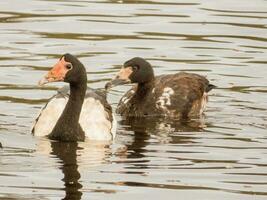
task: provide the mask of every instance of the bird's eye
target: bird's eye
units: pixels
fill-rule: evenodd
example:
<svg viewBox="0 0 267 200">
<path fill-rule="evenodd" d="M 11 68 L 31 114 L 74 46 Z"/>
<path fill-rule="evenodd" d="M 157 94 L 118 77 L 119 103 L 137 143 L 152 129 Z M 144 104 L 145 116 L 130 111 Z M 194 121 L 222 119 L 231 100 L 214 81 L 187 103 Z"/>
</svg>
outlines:
<svg viewBox="0 0 267 200">
<path fill-rule="evenodd" d="M 68 63 L 66 66 L 67 69 L 70 70 L 73 68 L 73 67 L 71 63 Z"/>
<path fill-rule="evenodd" d="M 138 66 L 133 66 L 132 69 L 133 71 L 137 71 L 139 69 Z"/>
</svg>

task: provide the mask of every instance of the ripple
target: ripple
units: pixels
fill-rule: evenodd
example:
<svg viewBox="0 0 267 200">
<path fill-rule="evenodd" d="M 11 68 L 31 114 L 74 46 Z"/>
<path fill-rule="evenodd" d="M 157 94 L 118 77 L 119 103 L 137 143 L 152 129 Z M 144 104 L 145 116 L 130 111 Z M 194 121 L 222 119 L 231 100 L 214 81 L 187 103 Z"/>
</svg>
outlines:
<svg viewBox="0 0 267 200">
<path fill-rule="evenodd" d="M 57 199 L 120 199 L 124 198 L 135 199 L 145 195 L 148 199 L 177 199 L 177 195 L 195 199 L 252 199 L 264 199 L 267 195 L 266 191 L 267 109 L 265 68 L 267 48 L 266 23 L 267 14 L 264 0 L 252 2 L 247 0 L 214 2 L 202 0 L 191 1 L 135 0 L 45 0 L 21 2 L 17 0 L 12 4 L 0 3 L 1 42 L 0 53 L 0 141 L 3 146 L 0 150 L 1 199 L 42 199 L 51 197 Z M 200 118 L 182 122 L 177 119 L 124 119 L 117 115 L 118 126 L 117 137 L 114 142 L 105 144 L 87 141 L 83 143 L 60 143 L 43 138 L 33 137 L 30 132 L 33 121 L 41 108 L 61 85 L 56 83 L 46 87 L 37 87 L 36 82 L 64 52 L 74 53 L 87 66 L 90 88 L 100 88 L 115 75 L 125 61 L 136 56 L 145 57 L 154 67 L 157 75 L 182 71 L 192 72 L 207 76 L 211 83 L 219 87 L 210 92 L 209 101 L 205 115 Z M 108 100 L 114 109 L 122 95 L 132 86 L 123 86 L 112 89 L 108 95 Z"/>
<path fill-rule="evenodd" d="M 253 10 L 255 11 L 251 10 L 229 10 L 215 9 L 201 8 L 201 9 L 209 11 L 217 12 L 230 13 L 242 13 L 257 14 L 267 14 L 267 12 L 265 11 L 261 11 Z"/>
</svg>

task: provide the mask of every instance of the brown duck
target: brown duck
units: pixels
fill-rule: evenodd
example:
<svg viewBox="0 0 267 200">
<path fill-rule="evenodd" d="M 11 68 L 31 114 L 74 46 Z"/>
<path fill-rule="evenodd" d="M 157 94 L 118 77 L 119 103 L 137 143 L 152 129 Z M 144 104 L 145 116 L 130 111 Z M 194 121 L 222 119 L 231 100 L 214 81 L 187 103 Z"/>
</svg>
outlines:
<svg viewBox="0 0 267 200">
<path fill-rule="evenodd" d="M 198 74 L 181 72 L 179 73 L 167 75 L 154 76 L 154 72 L 151 64 L 144 59 L 139 57 L 135 57 L 125 62 L 123 66 L 115 78 L 106 84 L 106 89 L 119 85 L 130 83 L 136 83 L 121 99 L 117 107 L 116 112 L 122 116 L 131 117 L 161 116 L 165 117 L 182 118 L 195 117 L 201 115 L 205 109 L 208 99 L 207 93 L 216 86 L 210 84 L 206 78 Z"/>
</svg>

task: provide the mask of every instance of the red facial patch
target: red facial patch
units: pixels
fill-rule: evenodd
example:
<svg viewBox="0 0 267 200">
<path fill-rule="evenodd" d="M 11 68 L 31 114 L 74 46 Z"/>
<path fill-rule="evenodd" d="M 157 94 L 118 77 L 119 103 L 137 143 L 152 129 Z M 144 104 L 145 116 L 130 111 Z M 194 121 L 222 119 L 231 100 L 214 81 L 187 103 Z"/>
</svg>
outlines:
<svg viewBox="0 0 267 200">
<path fill-rule="evenodd" d="M 133 73 L 132 67 L 128 67 L 124 68 L 121 68 L 121 69 L 117 75 L 118 78 L 124 80 L 129 80 L 129 76 Z"/>
<path fill-rule="evenodd" d="M 66 67 L 67 64 L 69 64 L 69 62 L 66 62 L 64 57 L 62 57 L 54 66 L 48 73 L 47 76 L 48 79 L 54 79 L 56 81 L 64 80 L 65 76 L 68 71 L 68 69 Z"/>
</svg>

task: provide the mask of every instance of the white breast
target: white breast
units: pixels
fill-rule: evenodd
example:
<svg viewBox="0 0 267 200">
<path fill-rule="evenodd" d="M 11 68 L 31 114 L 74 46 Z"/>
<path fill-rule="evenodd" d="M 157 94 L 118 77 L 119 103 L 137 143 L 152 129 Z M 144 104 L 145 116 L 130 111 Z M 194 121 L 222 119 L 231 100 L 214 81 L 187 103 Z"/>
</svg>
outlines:
<svg viewBox="0 0 267 200">
<path fill-rule="evenodd" d="M 111 140 L 115 137 L 114 130 L 116 127 L 116 121 L 113 117 L 113 123 L 109 120 L 108 115 L 100 101 L 94 98 L 90 97 L 85 99 L 82 108 L 80 116 L 79 122 L 86 136 L 90 140 Z M 33 130 L 33 134 L 37 136 L 45 136 L 51 133 L 55 125 L 62 113 L 67 103 L 68 99 L 67 97 L 61 97 L 59 98 L 52 98 L 46 106 L 41 112 L 34 126 Z"/>
<path fill-rule="evenodd" d="M 48 103 L 41 111 L 33 128 L 33 134 L 37 136 L 45 136 L 51 133 L 54 127 L 65 107 L 67 103 L 68 99 L 68 98 L 61 97 L 59 98 L 53 97 Z"/>
</svg>

